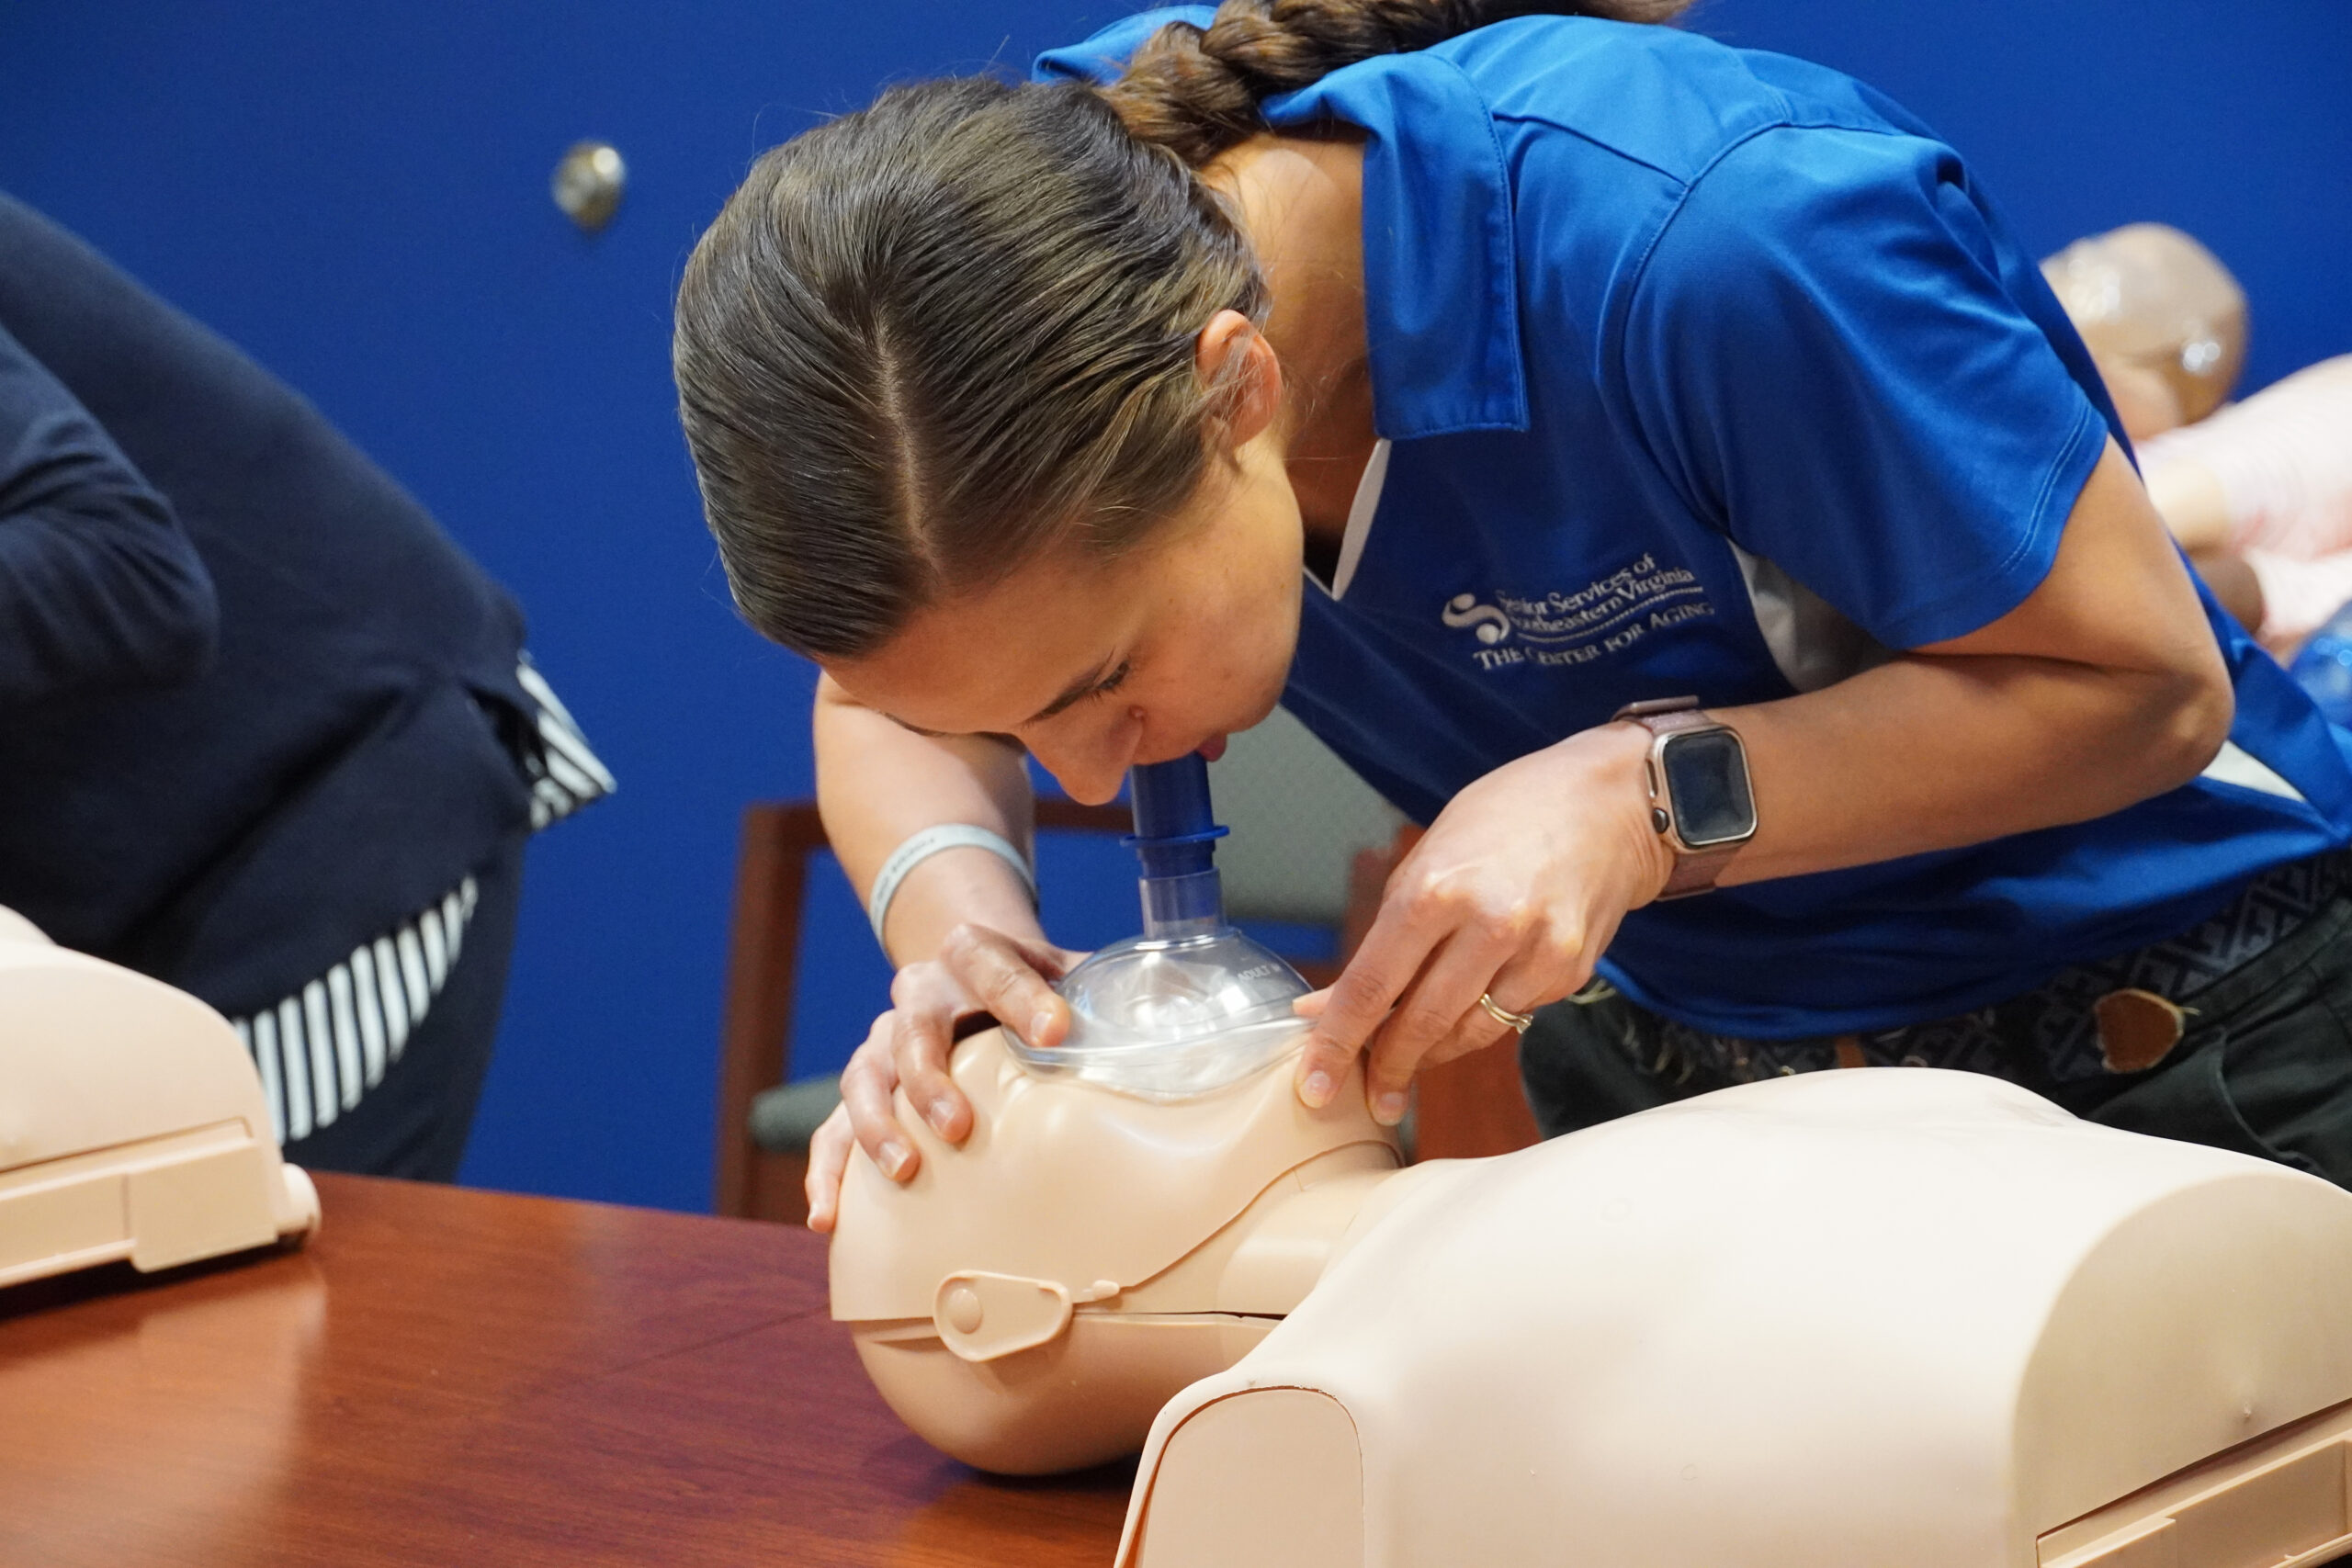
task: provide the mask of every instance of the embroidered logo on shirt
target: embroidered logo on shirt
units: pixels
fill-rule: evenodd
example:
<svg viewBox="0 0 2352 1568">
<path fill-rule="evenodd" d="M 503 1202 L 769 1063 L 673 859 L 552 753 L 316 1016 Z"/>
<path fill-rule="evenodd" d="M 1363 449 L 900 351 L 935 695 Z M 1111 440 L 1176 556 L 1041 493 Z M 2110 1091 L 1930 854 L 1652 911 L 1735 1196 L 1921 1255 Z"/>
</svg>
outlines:
<svg viewBox="0 0 2352 1568">
<path fill-rule="evenodd" d="M 1491 645 L 1500 642 L 1510 635 L 1512 626 L 1510 617 L 1502 611 L 1493 606 L 1478 603 L 1476 594 L 1464 592 L 1448 601 L 1442 618 L 1448 627 L 1475 627 L 1475 636 L 1481 644 Z"/>
<path fill-rule="evenodd" d="M 1555 665 L 1581 664 L 1632 646 L 1654 631 L 1714 614 L 1694 572 L 1679 567 L 1662 567 L 1647 552 L 1630 565 L 1572 592 L 1555 591 L 1533 597 L 1496 592 L 1488 604 L 1471 592 L 1454 594 L 1445 604 L 1441 615 L 1446 627 L 1470 630 L 1479 646 L 1472 654 L 1482 668 L 1490 670 L 1525 662 Z"/>
</svg>

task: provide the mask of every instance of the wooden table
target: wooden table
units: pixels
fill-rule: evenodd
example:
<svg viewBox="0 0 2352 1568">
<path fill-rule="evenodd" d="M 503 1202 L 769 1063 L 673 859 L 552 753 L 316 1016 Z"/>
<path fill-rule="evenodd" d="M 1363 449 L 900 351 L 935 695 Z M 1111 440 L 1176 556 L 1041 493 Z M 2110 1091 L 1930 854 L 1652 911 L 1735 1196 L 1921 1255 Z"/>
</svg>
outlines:
<svg viewBox="0 0 2352 1568">
<path fill-rule="evenodd" d="M 1107 1565 L 1116 1542 L 1132 1467 L 1046 1483 L 992 1481 L 942 1457 L 904 1429 L 868 1387 L 843 1332 L 827 1319 L 822 1240 L 777 1225 L 328 1175 L 319 1179 L 325 1224 L 308 1248 L 141 1278 L 121 1267 L 0 1291 L 0 1568 L 274 1568 L 277 1565 L 755 1564 Z"/>
</svg>

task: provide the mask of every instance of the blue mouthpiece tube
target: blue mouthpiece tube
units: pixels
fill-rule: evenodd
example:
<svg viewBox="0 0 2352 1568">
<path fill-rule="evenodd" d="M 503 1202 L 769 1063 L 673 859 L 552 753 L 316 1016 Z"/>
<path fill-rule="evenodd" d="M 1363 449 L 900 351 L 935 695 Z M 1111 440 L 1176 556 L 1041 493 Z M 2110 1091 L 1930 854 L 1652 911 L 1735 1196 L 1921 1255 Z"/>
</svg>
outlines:
<svg viewBox="0 0 2352 1568">
<path fill-rule="evenodd" d="M 1136 831 L 1123 841 L 1138 855 L 1145 934 L 1148 938 L 1174 940 L 1223 928 L 1221 885 L 1214 866 L 1215 840 L 1227 831 L 1213 820 L 1205 759 L 1194 753 L 1165 762 L 1136 766 L 1130 770 L 1130 794 Z"/>
</svg>

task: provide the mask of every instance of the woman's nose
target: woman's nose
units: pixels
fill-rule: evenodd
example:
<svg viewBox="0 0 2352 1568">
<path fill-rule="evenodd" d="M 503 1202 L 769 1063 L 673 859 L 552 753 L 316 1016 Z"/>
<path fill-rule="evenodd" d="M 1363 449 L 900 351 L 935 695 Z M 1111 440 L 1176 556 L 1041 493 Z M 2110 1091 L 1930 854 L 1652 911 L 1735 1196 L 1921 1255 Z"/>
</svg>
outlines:
<svg viewBox="0 0 2352 1568">
<path fill-rule="evenodd" d="M 1031 752 L 1073 799 L 1086 805 L 1107 805 L 1117 797 L 1142 732 L 1141 714 L 1130 713 L 1114 726 L 1080 737 L 1034 738 L 1030 744 Z"/>
<path fill-rule="evenodd" d="M 1058 757 L 1043 749 L 1033 752 L 1072 799 L 1086 805 L 1106 805 L 1115 800 L 1124 781 L 1125 770 L 1123 765 L 1107 764 L 1090 760 Z"/>
</svg>

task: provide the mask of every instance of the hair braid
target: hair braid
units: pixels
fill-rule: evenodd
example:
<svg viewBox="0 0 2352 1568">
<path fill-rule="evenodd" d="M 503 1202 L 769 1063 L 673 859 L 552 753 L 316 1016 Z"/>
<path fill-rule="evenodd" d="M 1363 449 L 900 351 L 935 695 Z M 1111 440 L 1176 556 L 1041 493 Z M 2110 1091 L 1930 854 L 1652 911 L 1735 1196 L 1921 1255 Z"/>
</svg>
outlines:
<svg viewBox="0 0 2352 1568">
<path fill-rule="evenodd" d="M 1663 23 L 1686 10 L 1691 0 L 1224 0 L 1208 28 L 1180 21 L 1162 28 L 1135 55 L 1126 73 L 1103 93 L 1134 136 L 1170 150 L 1196 169 L 1234 145 L 1269 129 L 1258 106 L 1266 98 L 1303 87 L 1348 64 L 1384 54 L 1419 51 L 1485 25 L 1532 15 L 1577 15 L 1626 22 Z"/>
</svg>

